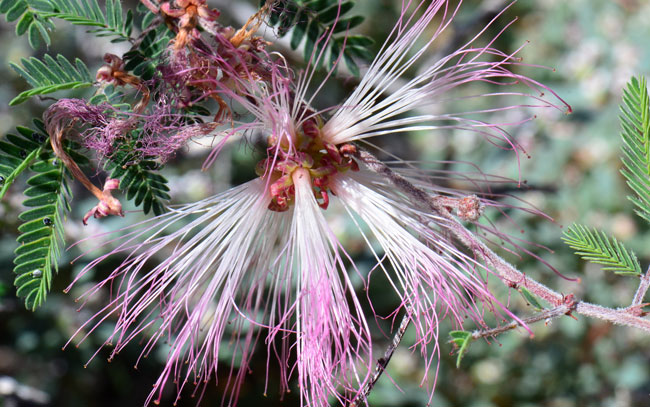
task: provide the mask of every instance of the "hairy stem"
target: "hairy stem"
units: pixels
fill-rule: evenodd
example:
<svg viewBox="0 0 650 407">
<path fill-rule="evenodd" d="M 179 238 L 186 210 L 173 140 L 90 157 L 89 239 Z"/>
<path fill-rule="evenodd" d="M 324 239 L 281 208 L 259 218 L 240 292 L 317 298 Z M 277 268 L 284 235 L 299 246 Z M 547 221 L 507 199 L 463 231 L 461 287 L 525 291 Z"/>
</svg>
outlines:
<svg viewBox="0 0 650 407">
<path fill-rule="evenodd" d="M 614 324 L 638 328 L 647 332 L 650 332 L 650 320 L 643 318 L 635 313 L 634 309 L 624 308 L 613 309 L 581 301 L 575 304 L 576 313 L 590 317 L 607 321 Z"/>
<path fill-rule="evenodd" d="M 647 292 L 650 286 L 650 268 L 642 275 L 640 281 L 639 286 L 636 292 L 633 300 L 631 306 L 634 307 L 640 307 Z"/>
</svg>

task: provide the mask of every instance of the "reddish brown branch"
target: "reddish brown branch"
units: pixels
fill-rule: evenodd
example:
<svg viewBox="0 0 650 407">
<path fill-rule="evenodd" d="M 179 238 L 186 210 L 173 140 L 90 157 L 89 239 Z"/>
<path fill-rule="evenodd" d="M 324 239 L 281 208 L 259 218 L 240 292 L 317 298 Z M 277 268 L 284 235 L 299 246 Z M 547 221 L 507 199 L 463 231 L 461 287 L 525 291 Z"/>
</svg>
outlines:
<svg viewBox="0 0 650 407">
<path fill-rule="evenodd" d="M 571 313 L 574 309 L 568 304 L 562 304 L 560 306 L 544 310 L 530 317 L 520 320 L 527 325 L 532 324 L 544 320 L 548 320 L 562 316 Z M 521 326 L 523 325 L 518 321 L 513 320 L 508 324 L 494 328 L 482 330 L 477 330 L 472 333 L 472 340 L 489 337 L 494 337 L 501 334 Z"/>
</svg>

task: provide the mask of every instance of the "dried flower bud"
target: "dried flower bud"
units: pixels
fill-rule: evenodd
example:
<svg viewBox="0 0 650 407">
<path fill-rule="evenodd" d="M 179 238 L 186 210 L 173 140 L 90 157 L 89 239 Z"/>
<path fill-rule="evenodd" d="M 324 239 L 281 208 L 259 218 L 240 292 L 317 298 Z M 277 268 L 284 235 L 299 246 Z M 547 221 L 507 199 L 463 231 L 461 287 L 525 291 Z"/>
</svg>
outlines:
<svg viewBox="0 0 650 407">
<path fill-rule="evenodd" d="M 457 210 L 457 216 L 462 219 L 468 221 L 475 221 L 479 219 L 483 212 L 483 206 L 479 198 L 475 195 L 471 195 L 461 199 L 458 205 Z"/>
</svg>

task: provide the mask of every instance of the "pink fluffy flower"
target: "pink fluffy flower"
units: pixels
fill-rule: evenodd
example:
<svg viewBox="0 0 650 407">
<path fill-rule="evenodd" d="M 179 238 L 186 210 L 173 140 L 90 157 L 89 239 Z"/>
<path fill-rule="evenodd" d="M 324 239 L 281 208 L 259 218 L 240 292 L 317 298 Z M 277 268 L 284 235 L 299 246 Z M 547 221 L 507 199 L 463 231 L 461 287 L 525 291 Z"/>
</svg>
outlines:
<svg viewBox="0 0 650 407">
<path fill-rule="evenodd" d="M 306 405 L 325 405 L 328 396 L 356 389 L 368 373 L 370 341 L 367 326 L 346 269 L 338 242 L 329 227 L 299 170 L 295 176 L 300 205 L 295 211 L 275 212 L 267 209 L 271 199 L 263 179 L 252 181 L 205 200 L 175 209 L 164 215 L 121 231 L 120 244 L 114 251 L 98 258 L 86 267 L 86 271 L 116 252 L 130 252 L 127 259 L 110 276 L 84 295 L 90 296 L 106 285 L 112 286 L 113 295 L 110 302 L 85 325 L 94 327 L 115 313 L 118 318 L 114 333 L 106 342 L 113 344 L 112 357 L 143 331 L 154 331 L 144 346 L 143 356 L 147 355 L 156 343 L 163 340 L 170 344 L 167 364 L 148 401 L 158 401 L 165 383 L 172 379 L 180 392 L 187 384 L 202 385 L 219 370 L 218 354 L 228 348 L 243 367 L 226 387 L 232 389 L 231 401 L 236 398 L 252 349 L 262 334 L 269 354 L 277 354 L 286 391 L 290 377 L 297 376 Z M 159 264 L 147 269 L 149 259 Z"/>
<path fill-rule="evenodd" d="M 270 372 L 276 359 L 284 391 L 292 378 L 297 380 L 303 406 L 326 406 L 333 397 L 342 405 L 355 398 L 372 373 L 372 346 L 369 325 L 351 276 L 363 274 L 343 248 L 328 221 L 328 205 L 339 205 L 347 212 L 378 261 L 375 271 L 384 273 L 414 323 L 418 346 L 429 364 L 438 352 L 438 325 L 444 317 L 461 327 L 467 317 L 482 327 L 485 314 L 515 318 L 491 293 L 485 277 L 489 270 L 456 246 L 448 231 L 449 221 L 416 204 L 384 177 L 371 171 L 358 159 L 356 142 L 380 135 L 444 128 L 465 128 L 516 146 L 501 125 L 484 122 L 476 116 L 522 106 L 506 104 L 488 111 L 435 114 L 420 111 L 447 98 L 449 90 L 470 82 L 496 83 L 508 90 L 476 96 L 507 100 L 516 97 L 526 98 L 525 106 L 560 108 L 540 94 L 547 88 L 508 69 L 520 61 L 487 45 L 478 47 L 472 45 L 482 33 L 455 52 L 398 86 L 407 72 L 449 24 L 455 12 L 445 0 L 403 2 L 401 16 L 393 32 L 353 93 L 331 113 L 313 111 L 307 91 L 313 68 L 295 80 L 280 61 L 263 83 L 252 75 L 233 75 L 231 98 L 256 118 L 253 122 L 239 124 L 232 132 L 258 130 L 268 137 L 268 155 L 258 166 L 259 178 L 198 202 L 181 206 L 151 220 L 120 230 L 115 250 L 92 261 L 80 275 L 116 253 L 126 253 L 126 260 L 84 297 L 89 297 L 107 285 L 111 287 L 111 301 L 81 328 L 92 330 L 108 318 L 118 317 L 113 334 L 105 342 L 113 345 L 111 358 L 141 333 L 148 333 L 142 356 L 147 356 L 158 341 L 169 342 L 166 366 L 147 401 L 158 401 L 166 383 L 173 382 L 179 393 L 189 384 L 197 385 L 194 392 L 200 394 L 205 383 L 219 371 L 218 356 L 228 350 L 241 369 L 231 372 L 226 401 L 234 404 L 254 347 L 266 348 Z M 464 200 L 452 194 L 445 198 L 458 203 L 458 217 L 469 222 L 479 218 L 483 202 L 474 197 Z M 436 17 L 439 22 L 431 37 L 423 38 Z M 217 159 L 217 148 L 206 163 Z"/>
</svg>

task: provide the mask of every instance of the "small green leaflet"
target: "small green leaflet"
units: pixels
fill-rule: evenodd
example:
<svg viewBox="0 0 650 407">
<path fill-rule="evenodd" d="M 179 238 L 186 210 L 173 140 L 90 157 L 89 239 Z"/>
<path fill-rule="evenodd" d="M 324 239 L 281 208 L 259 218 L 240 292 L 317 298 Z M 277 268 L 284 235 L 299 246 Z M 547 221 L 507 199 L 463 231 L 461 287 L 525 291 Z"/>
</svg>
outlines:
<svg viewBox="0 0 650 407">
<path fill-rule="evenodd" d="M 460 367 L 461 362 L 463 358 L 469 349 L 470 344 L 473 340 L 471 332 L 465 331 L 451 331 L 450 334 L 451 339 L 450 342 L 454 344 L 457 348 L 457 352 L 456 367 Z"/>
<path fill-rule="evenodd" d="M 537 299 L 528 289 L 524 287 L 520 287 L 518 290 L 527 303 L 533 307 L 537 310 L 542 310 L 543 308 L 542 306 Z"/>
</svg>

